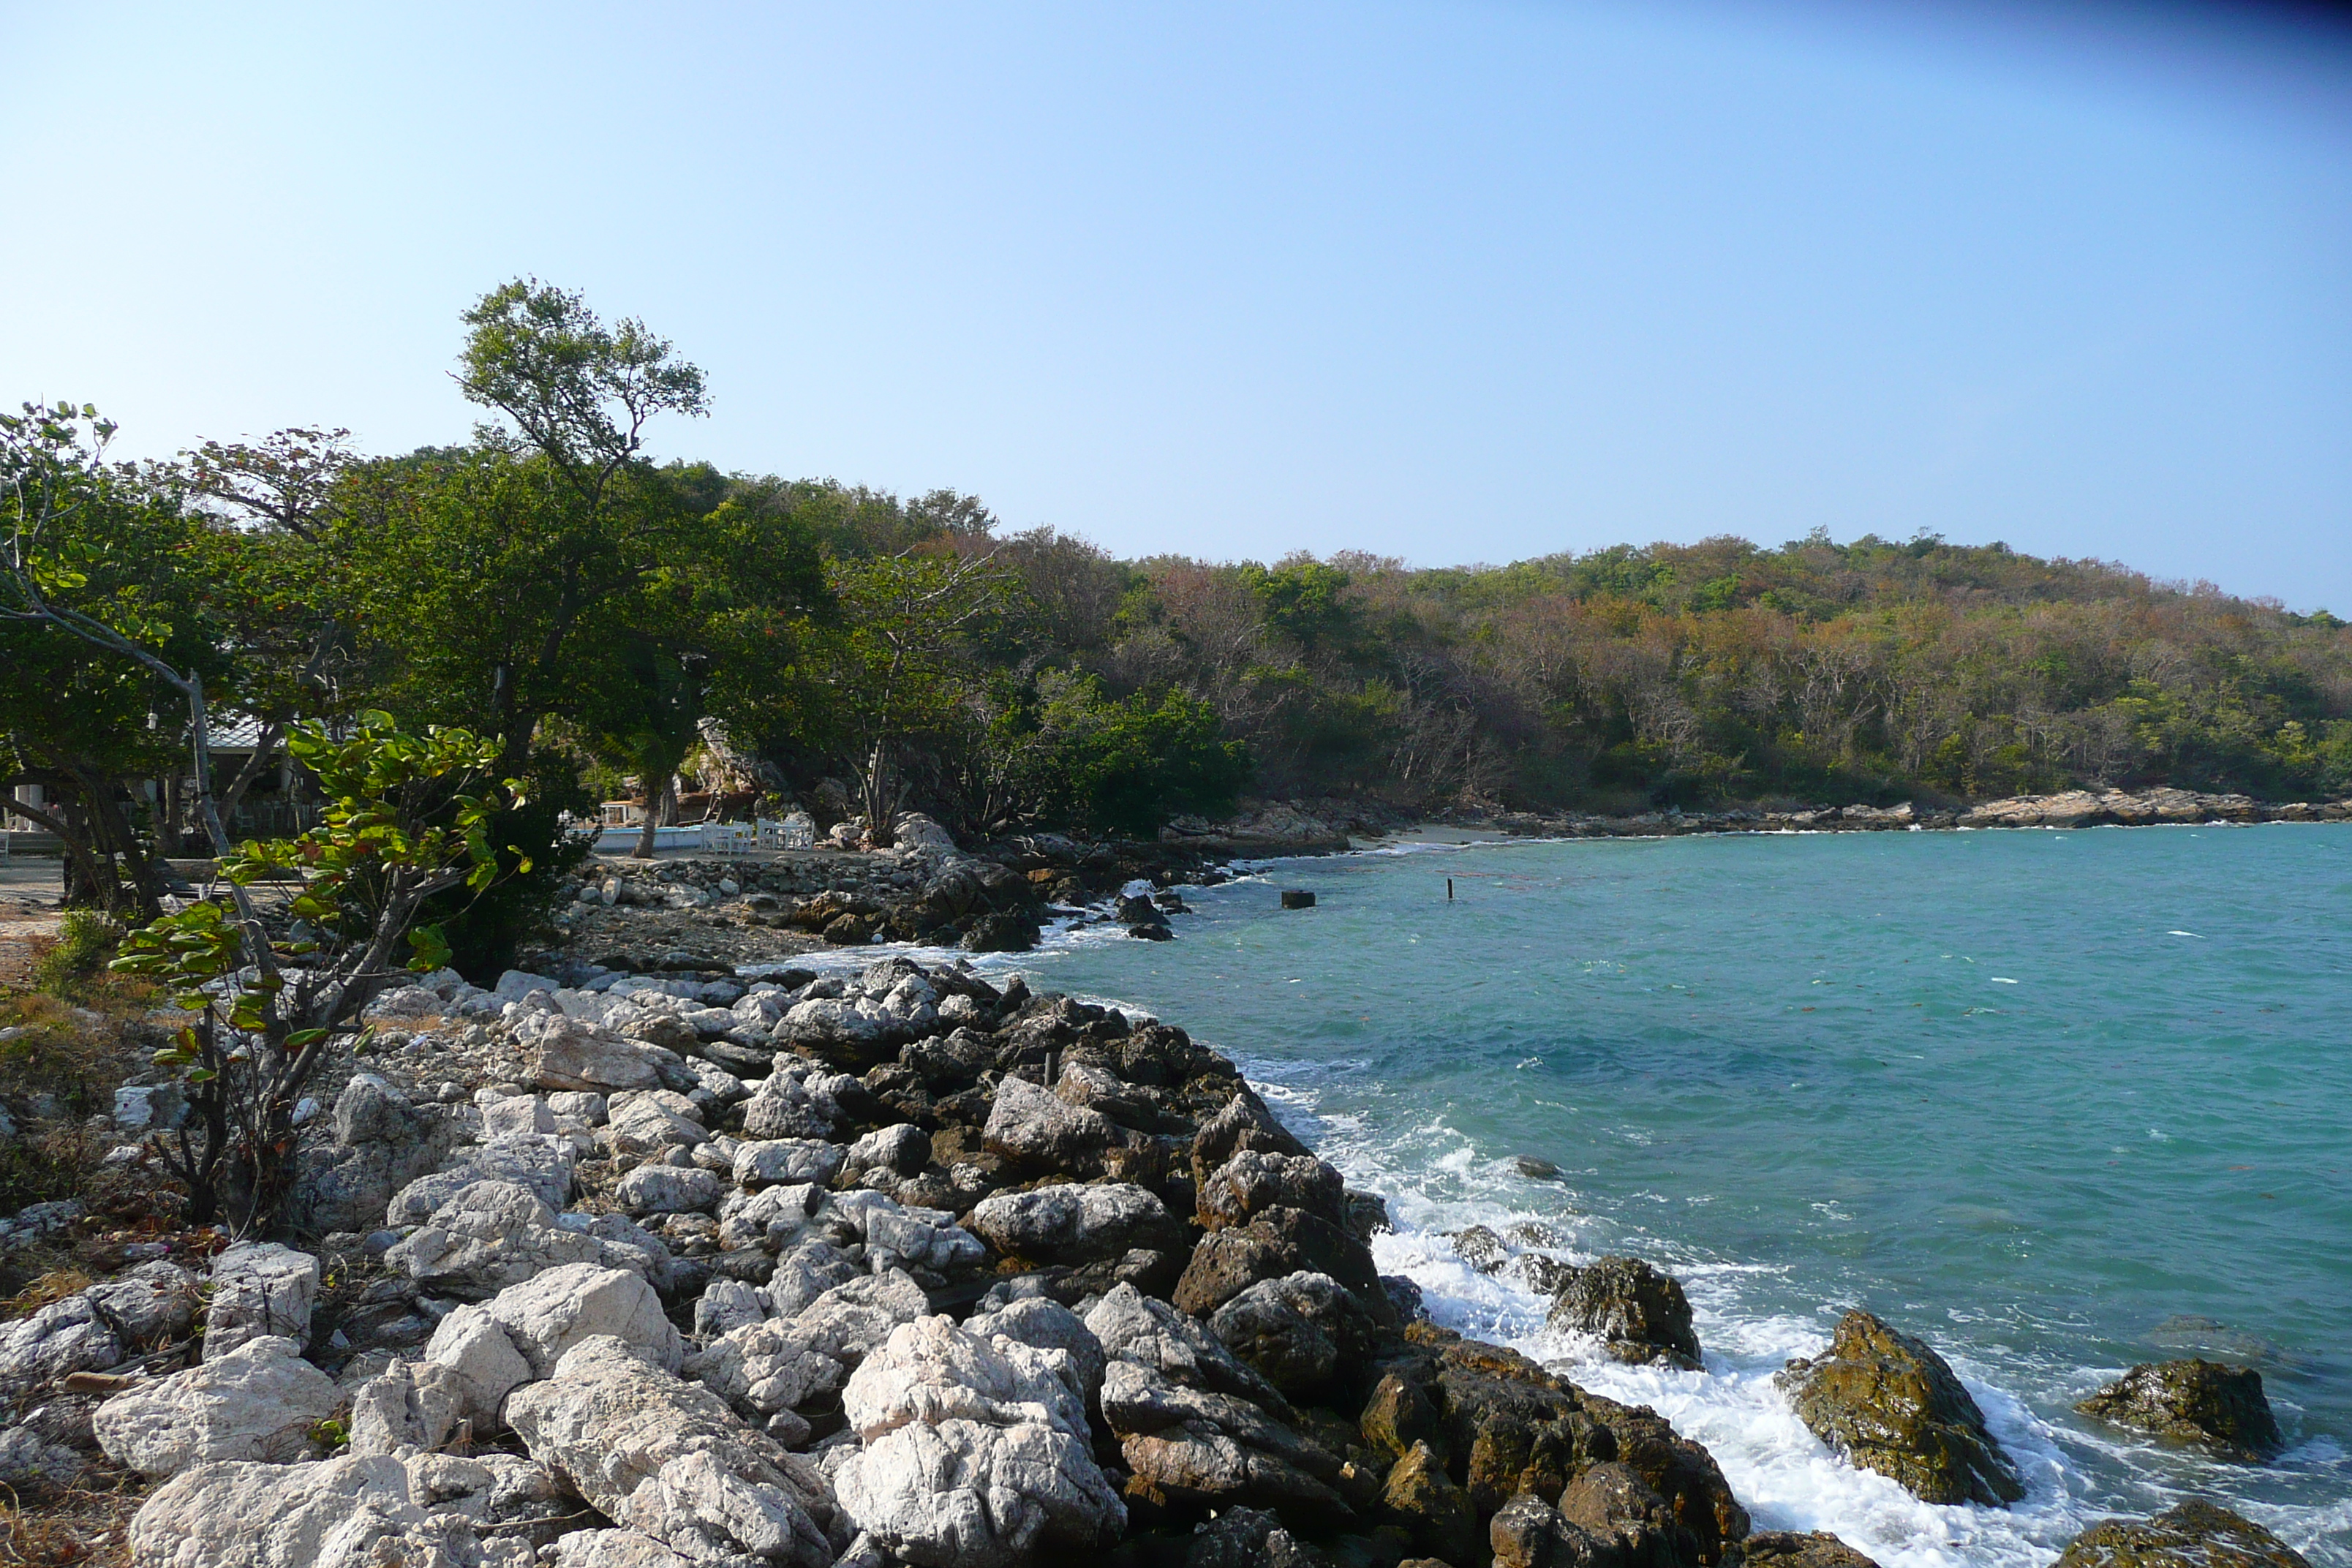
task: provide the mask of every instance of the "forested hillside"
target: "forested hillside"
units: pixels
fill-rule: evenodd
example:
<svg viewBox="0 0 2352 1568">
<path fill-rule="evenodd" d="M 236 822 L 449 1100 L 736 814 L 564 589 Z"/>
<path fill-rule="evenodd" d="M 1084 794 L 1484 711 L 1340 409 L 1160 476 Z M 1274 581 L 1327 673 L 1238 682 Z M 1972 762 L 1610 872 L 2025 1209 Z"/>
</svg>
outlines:
<svg viewBox="0 0 2352 1568">
<path fill-rule="evenodd" d="M 1491 567 L 1413 568 L 1367 555 L 1216 564 L 1170 554 L 1126 563 L 1072 535 L 1008 530 L 977 499 L 945 490 L 912 500 L 834 482 L 747 476 L 646 455 L 647 430 L 674 441 L 708 403 L 700 374 L 634 321 L 605 327 L 574 294 L 521 281 L 488 294 L 467 315 L 458 384 L 490 419 L 461 445 L 371 458 L 336 431 L 297 429 L 137 466 L 106 459 L 110 427 L 91 409 L 32 404 L 0 432 L 0 531 L 10 551 L 0 607 L 0 780 L 40 784 L 93 897 L 154 902 L 143 863 L 192 829 L 171 788 L 187 756 L 189 704 L 154 664 L 202 679 L 216 710 L 260 734 L 250 774 L 266 777 L 292 721 L 385 711 L 402 725 L 462 724 L 493 739 L 531 802 L 512 842 L 549 846 L 557 816 L 634 790 L 663 812 L 683 789 L 877 824 L 919 806 L 969 836 L 1046 826 L 1147 837 L 1173 816 L 1228 814 L 1244 796 L 1360 797 L 1402 812 L 1448 806 L 1627 810 L 1727 802 L 1939 803 L 2091 784 L 2179 785 L 2294 799 L 2352 795 L 2352 634 L 2336 619 L 2149 580 L 2124 568 L 1920 540 L 1626 546 Z M 228 810 L 251 778 L 221 781 Z"/>
</svg>

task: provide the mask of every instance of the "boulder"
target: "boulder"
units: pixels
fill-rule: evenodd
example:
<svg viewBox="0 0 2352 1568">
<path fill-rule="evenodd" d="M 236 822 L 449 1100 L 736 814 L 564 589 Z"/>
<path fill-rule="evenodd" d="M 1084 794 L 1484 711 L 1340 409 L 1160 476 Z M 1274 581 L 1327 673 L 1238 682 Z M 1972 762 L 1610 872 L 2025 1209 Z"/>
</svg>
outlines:
<svg viewBox="0 0 2352 1568">
<path fill-rule="evenodd" d="M 652 1537 L 633 1530 L 608 1529 L 570 1531 L 552 1543 L 552 1568 L 693 1568 L 689 1561 Z"/>
<path fill-rule="evenodd" d="M 1409 1531 L 1417 1550 L 1452 1563 L 1468 1563 L 1475 1561 L 1479 1538 L 1477 1517 L 1466 1492 L 1450 1479 L 1442 1463 L 1425 1442 L 1418 1442 L 1390 1468 L 1382 1492 L 1382 1510 Z"/>
<path fill-rule="evenodd" d="M 1633 1568 L 1690 1568 L 1698 1562 L 1696 1539 L 1675 1520 L 1672 1507 L 1630 1466 L 1619 1460 L 1593 1466 L 1573 1480 L 1559 1498 L 1557 1508 L 1564 1521 L 1612 1548 L 1616 1560 Z"/>
<path fill-rule="evenodd" d="M 1040 1263 L 1080 1264 L 1119 1257 L 1134 1247 L 1162 1249 L 1183 1246 L 1189 1231 L 1150 1191 L 1130 1184 L 1066 1184 L 999 1194 L 983 1200 L 972 1210 L 972 1223 L 981 1237 L 1004 1255 Z"/>
<path fill-rule="evenodd" d="M 527 1543 L 543 1543 L 552 1537 L 554 1521 L 572 1512 L 575 1502 L 549 1468 L 527 1458 L 492 1449 L 464 1456 L 443 1452 L 416 1452 L 400 1456 L 409 1472 L 412 1500 L 432 1514 L 461 1517 L 480 1531 L 517 1534 Z"/>
<path fill-rule="evenodd" d="M 998 1081 L 983 1132 L 984 1146 L 992 1152 L 1038 1170 L 1083 1174 L 1099 1171 L 1106 1150 L 1125 1141 L 1123 1131 L 1098 1111 L 1070 1105 L 1029 1080 L 1009 1076 Z"/>
<path fill-rule="evenodd" d="M 807 1089 L 804 1075 L 778 1071 L 766 1078 L 742 1108 L 743 1137 L 752 1140 L 802 1139 L 824 1141 L 831 1137 L 835 1118 L 831 1110 L 817 1103 Z"/>
<path fill-rule="evenodd" d="M 1198 1216 L 1202 1228 L 1213 1231 L 1244 1224 L 1269 1209 L 1283 1206 L 1307 1211 L 1342 1227 L 1349 1224 L 1343 1180 L 1335 1169 L 1314 1156 L 1285 1154 L 1243 1148 L 1198 1186 Z"/>
<path fill-rule="evenodd" d="M 569 1264 L 611 1265 L 598 1238 L 559 1226 L 555 1211 L 528 1189 L 511 1183 L 488 1180 L 472 1182 L 436 1209 L 428 1220 L 384 1253 L 385 1263 L 435 1294 L 479 1301 L 551 1268 Z"/>
<path fill-rule="evenodd" d="M 943 1210 L 905 1205 L 873 1191 L 861 1191 L 838 1194 L 825 1205 L 824 1219 L 853 1228 L 867 1247 L 868 1262 L 878 1268 L 904 1266 L 943 1271 L 976 1264 L 986 1255 L 982 1240 L 954 1224 L 954 1216 Z"/>
<path fill-rule="evenodd" d="M 1670 1425 L 1646 1407 L 1630 1407 L 1582 1392 L 1516 1352 L 1475 1341 L 1456 1339 L 1430 1359 L 1400 1361 L 1379 1383 L 1359 1417 L 1362 1437 L 1378 1452 L 1401 1457 L 1417 1441 L 1426 1441 L 1462 1480 L 1481 1519 L 1492 1516 L 1521 1491 L 1557 1498 L 1574 1478 L 1597 1464 L 1620 1459 L 1666 1501 L 1674 1518 L 1696 1542 L 1696 1562 L 1710 1565 L 1729 1560 L 1749 1532 L 1749 1520 L 1706 1448 L 1675 1434 Z"/>
<path fill-rule="evenodd" d="M 600 1139 L 617 1155 L 657 1155 L 671 1146 L 691 1148 L 708 1141 L 709 1137 L 692 1101 L 685 1096 L 660 1089 L 612 1095 L 608 1102 L 606 1127 Z"/>
<path fill-rule="evenodd" d="M 465 1121 L 449 1108 L 433 1105 L 419 1106 L 377 1074 L 359 1073 L 349 1079 L 337 1098 L 330 1123 L 331 1139 L 306 1142 L 299 1153 L 297 1181 L 289 1217 L 300 1229 L 318 1232 L 366 1231 L 382 1223 L 388 1204 L 404 1185 L 437 1169 L 472 1134 Z"/>
<path fill-rule="evenodd" d="M 1082 1440 L 1089 1432 L 1083 1377 L 1067 1352 L 976 1335 L 942 1314 L 899 1324 L 850 1376 L 844 1388 L 843 1409 L 852 1429 L 868 1442 L 911 1422 L 966 1420 L 1000 1427 L 1034 1423 Z"/>
<path fill-rule="evenodd" d="M 1990 1506 L 2004 1505 L 2024 1496 L 2024 1488 L 2012 1465 L 1985 1426 L 1982 1414 L 1947 1362 L 1923 1341 L 1900 1332 L 1865 1311 L 1854 1310 L 1839 1321 L 1830 1351 L 1811 1360 L 1793 1360 L 1774 1378 L 1809 1429 L 1856 1465 L 1891 1477 L 1927 1502 L 1946 1504 L 1973 1501 Z"/>
<path fill-rule="evenodd" d="M 990 1311 L 976 1313 L 964 1325 L 966 1331 L 981 1338 L 1001 1338 L 1036 1348 L 1059 1350 L 1068 1356 L 1084 1395 L 1090 1404 L 1100 1393 L 1107 1360 L 1099 1341 L 1075 1311 L 1044 1296 L 1013 1300 Z"/>
<path fill-rule="evenodd" d="M 1244 1089 L 1201 1124 L 1192 1141 L 1192 1158 L 1196 1184 L 1205 1186 L 1235 1152 L 1251 1150 L 1292 1156 L 1307 1156 L 1311 1152 L 1274 1117 L 1255 1093 Z"/>
<path fill-rule="evenodd" d="M 488 1314 L 505 1331 L 537 1377 L 545 1377 L 566 1351 L 590 1338 L 616 1338 L 664 1370 L 676 1370 L 684 1355 L 683 1339 L 669 1322 L 652 1287 L 638 1274 L 586 1262 L 555 1268 L 499 1292 L 488 1304 Z"/>
<path fill-rule="evenodd" d="M 575 1147 L 563 1137 L 532 1135 L 493 1139 L 453 1151 L 452 1163 L 402 1187 L 387 1204 L 382 1224 L 395 1229 L 428 1222 L 435 1211 L 478 1181 L 505 1182 L 526 1188 L 551 1209 L 561 1210 L 571 1194 L 577 1157 Z"/>
<path fill-rule="evenodd" d="M 627 1173 L 617 1185 L 615 1195 L 622 1207 L 632 1215 L 706 1212 L 716 1206 L 727 1189 L 716 1173 L 698 1168 L 683 1168 L 662 1164 L 644 1164 Z"/>
<path fill-rule="evenodd" d="M 1142 1295 L 1133 1285 L 1121 1283 L 1105 1294 L 1086 1316 L 1086 1327 L 1095 1336 L 1108 1360 L 1126 1360 L 1149 1368 L 1174 1384 L 1250 1400 L 1281 1415 L 1288 1412 L 1286 1399 L 1256 1372 L 1237 1359 L 1199 1323 L 1165 1302 Z"/>
<path fill-rule="evenodd" d="M 336 1412 L 343 1397 L 332 1380 L 300 1357 L 300 1346 L 289 1339 L 268 1337 L 249 1341 L 226 1354 L 165 1379 L 117 1394 L 100 1406 L 92 1420 L 99 1445 L 114 1463 L 151 1477 L 170 1477 L 196 1465 L 217 1460 L 290 1461 L 310 1449 L 312 1428 Z"/>
<path fill-rule="evenodd" d="M 721 1278 L 712 1279 L 694 1304 L 693 1341 L 698 1345 L 707 1345 L 709 1342 L 737 1329 L 762 1322 L 772 1315 L 764 1289 L 740 1280 Z"/>
<path fill-rule="evenodd" d="M 693 1561 L 734 1559 L 826 1568 L 847 1536 L 834 1540 L 837 1514 L 831 1490 L 814 1466 L 741 1422 L 714 1393 L 682 1381 L 621 1340 L 601 1334 L 577 1342 L 558 1359 L 546 1380 L 520 1388 L 508 1400 L 508 1420 L 530 1452 L 614 1521 L 640 1531 Z"/>
<path fill-rule="evenodd" d="M 488 1432 L 498 1426 L 500 1408 L 507 1393 L 535 1376 L 530 1363 L 487 1306 L 468 1305 L 457 1307 L 442 1319 L 425 1349 L 425 1359 L 451 1370 L 464 1378 L 465 1413 L 479 1431 Z"/>
<path fill-rule="evenodd" d="M 121 1276 L 42 1307 L 15 1322 L 0 1323 L 0 1405 L 9 1405 L 57 1384 L 74 1372 L 104 1370 L 123 1363 L 152 1341 L 184 1334 L 191 1325 L 198 1295 L 194 1279 L 174 1264 L 160 1259 L 147 1262 Z"/>
<path fill-rule="evenodd" d="M 545 1096 L 533 1094 L 496 1097 L 480 1105 L 485 1137 L 507 1137 L 553 1134 L 559 1130 L 556 1115 Z"/>
<path fill-rule="evenodd" d="M 1286 1530 L 1276 1515 L 1262 1510 L 1237 1508 L 1222 1510 L 1215 1519 L 1197 1525 L 1182 1563 L 1185 1568 L 1329 1568 L 1330 1559 Z M 1400 1563 L 1397 1568 L 1431 1568 L 1432 1560 L 1413 1559 Z"/>
<path fill-rule="evenodd" d="M 1565 1520 L 1556 1508 L 1533 1492 L 1523 1492 L 1514 1495 L 1490 1520 L 1486 1537 L 1494 1568 L 1622 1568 L 1621 1560 L 1609 1544 Z"/>
<path fill-rule="evenodd" d="M 2276 1452 L 2284 1442 L 2257 1371 L 2216 1363 L 2200 1358 L 2133 1366 L 2125 1376 L 2076 1405 L 2076 1411 L 2112 1424 L 2180 1441 L 2197 1443 L 2222 1456 L 2257 1462 Z"/>
<path fill-rule="evenodd" d="M 1221 1306 L 1210 1318 L 1207 1328 L 1226 1348 L 1287 1395 L 1310 1398 L 1368 1363 L 1375 1350 L 1375 1324 L 1352 1295 L 1327 1275 L 1302 1271 L 1253 1285 Z"/>
<path fill-rule="evenodd" d="M 760 1185 L 771 1184 L 828 1184 L 839 1173 L 846 1151 L 840 1145 L 806 1138 L 782 1138 L 742 1142 L 736 1152 L 731 1173 L 738 1185 Z"/>
<path fill-rule="evenodd" d="M 1132 1475 L 1129 1493 L 1161 1507 L 1221 1509 L 1237 1505 L 1299 1510 L 1323 1523 L 1349 1518 L 1349 1507 L 1330 1484 L 1340 1476 L 1341 1463 L 1322 1447 L 1268 1415 L 1265 1409 L 1249 1400 L 1173 1383 L 1137 1362 L 1121 1359 L 1108 1363 L 1099 1400 L 1106 1423 L 1121 1442 L 1121 1452 Z"/>
<path fill-rule="evenodd" d="M 814 1237 L 802 1239 L 780 1258 L 764 1290 L 775 1316 L 794 1316 L 829 1290 L 866 1276 L 869 1270 L 831 1244 Z"/>
<path fill-rule="evenodd" d="M 2146 1520 L 2108 1519 L 2085 1530 L 2065 1546 L 2052 1568 L 2171 1568 L 2187 1563 L 2200 1568 L 2311 1568 L 2306 1559 L 2268 1531 L 2230 1510 L 2202 1500 L 2191 1500 Z"/>
<path fill-rule="evenodd" d="M 478 1400 L 478 1391 L 462 1373 L 429 1359 L 419 1363 L 395 1360 L 389 1368 L 352 1393 L 349 1451 L 354 1454 L 390 1454 L 404 1447 L 429 1450 L 439 1447 L 454 1435 Z"/>
<path fill-rule="evenodd" d="M 793 1243 L 828 1200 L 822 1187 L 810 1183 L 765 1186 L 755 1191 L 733 1193 L 722 1199 L 718 1210 L 720 1246 L 730 1250 L 759 1247 L 776 1251 Z"/>
<path fill-rule="evenodd" d="M 835 1478 L 842 1505 L 873 1544 L 920 1568 L 993 1568 L 1045 1555 L 1108 1547 L 1126 1526 L 1126 1509 L 1091 1454 L 1082 1381 L 1067 1352 L 970 1334 L 943 1316 L 902 1324 L 852 1377 L 844 1394 L 844 1410 L 865 1446 L 842 1464 Z"/>
<path fill-rule="evenodd" d="M 1747 1568 L 1880 1568 L 1875 1562 L 1829 1531 L 1805 1532 L 1771 1531 L 1751 1534 L 1743 1546 Z"/>
<path fill-rule="evenodd" d="M 20 1493 L 37 1494 L 69 1487 L 85 1468 L 82 1456 L 74 1449 L 47 1440 L 29 1424 L 0 1429 L 0 1484 Z"/>
<path fill-rule="evenodd" d="M 861 994 L 804 1000 L 793 1005 L 777 1023 L 770 1037 L 779 1046 L 791 1047 L 851 1070 L 865 1071 L 891 1058 L 900 1045 L 922 1029 L 914 1026 L 906 1010 L 891 1011 L 885 1006 L 886 1000 Z M 858 929 L 866 929 L 866 918 L 848 913 L 833 922 L 852 921 Z M 923 1024 L 936 1021 L 935 1012 Z"/>
<path fill-rule="evenodd" d="M 1394 1325 L 1395 1309 L 1381 1286 L 1368 1247 L 1342 1225 L 1299 1209 L 1278 1205 L 1260 1213 L 1246 1224 L 1213 1232 L 1201 1240 L 1170 1298 L 1181 1310 L 1207 1316 L 1253 1284 L 1305 1270 L 1328 1275 L 1354 1293 L 1362 1308 L 1382 1325 Z"/>
<path fill-rule="evenodd" d="M 514 1037 L 527 1050 L 530 1080 L 541 1089 L 604 1092 L 659 1088 L 667 1076 L 682 1070 L 682 1060 L 676 1052 L 558 1012 L 534 1014 L 519 1023 Z"/>
<path fill-rule="evenodd" d="M 842 1169 L 843 1175 L 855 1178 L 871 1171 L 888 1171 L 903 1176 L 918 1175 L 929 1161 L 931 1153 L 930 1138 L 922 1129 L 910 1123 L 898 1123 L 864 1135 L 850 1146 Z"/>
<path fill-rule="evenodd" d="M 920 1288 L 901 1271 L 856 1278 L 824 1291 L 793 1316 L 770 1319 L 731 1330 L 687 1359 L 682 1370 L 752 1418 L 762 1420 L 842 1388 L 853 1371 L 900 1325 L 925 1316 L 929 1305 Z"/>
<path fill-rule="evenodd" d="M 1563 1269 L 1548 1318 L 1554 1326 L 1598 1338 L 1611 1359 L 1630 1363 L 1662 1363 L 1696 1371 L 1703 1364 L 1689 1304 L 1678 1281 L 1634 1257 L 1604 1257 L 1591 1265 Z"/>
<path fill-rule="evenodd" d="M 180 1473 L 151 1494 L 132 1521 L 129 1536 L 132 1557 L 143 1568 L 529 1568 L 534 1558 L 523 1542 L 483 1542 L 462 1516 L 432 1516 L 415 1500 L 409 1472 L 398 1459 L 382 1456 L 352 1456 L 305 1465 L 236 1462 L 206 1463 Z"/>
</svg>

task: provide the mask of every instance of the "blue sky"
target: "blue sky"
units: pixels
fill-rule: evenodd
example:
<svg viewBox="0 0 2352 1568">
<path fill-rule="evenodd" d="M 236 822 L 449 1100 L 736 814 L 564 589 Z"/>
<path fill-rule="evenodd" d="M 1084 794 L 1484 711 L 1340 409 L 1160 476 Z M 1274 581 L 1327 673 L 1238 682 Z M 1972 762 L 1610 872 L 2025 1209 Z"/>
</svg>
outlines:
<svg viewBox="0 0 2352 1568">
<path fill-rule="evenodd" d="M 2352 611 L 2352 44 L 2286 15 L 2141 7 L 1731 3 L 711 6 L 37 7 L 0 1 L 7 243 L 0 246 L 0 395 L 98 401 L 138 455 L 295 423 L 348 425 L 374 451 L 462 437 L 471 416 L 446 379 L 470 298 L 520 272 L 583 289 L 600 310 L 640 315 L 710 374 L 713 417 L 656 429 L 656 448 L 738 468 L 982 494 L 1012 526 L 1053 524 L 1129 555 L 1177 551 L 1225 559 L 1357 547 L 1435 564 L 1729 532 L 1773 544 L 1813 529 L 2009 543 Z"/>
</svg>

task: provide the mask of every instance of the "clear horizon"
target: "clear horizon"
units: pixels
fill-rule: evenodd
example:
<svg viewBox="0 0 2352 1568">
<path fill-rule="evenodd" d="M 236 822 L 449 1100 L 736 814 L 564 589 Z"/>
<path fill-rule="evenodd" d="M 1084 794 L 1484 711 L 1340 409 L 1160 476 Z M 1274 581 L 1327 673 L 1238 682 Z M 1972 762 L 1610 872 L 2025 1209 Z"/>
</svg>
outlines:
<svg viewBox="0 0 2352 1568">
<path fill-rule="evenodd" d="M 710 374 L 713 417 L 656 426 L 650 449 L 742 470 L 979 494 L 1012 529 L 1050 524 L 1129 557 L 1176 552 L 1222 560 L 1355 548 L 1433 566 L 1729 533 L 1771 547 L 1818 527 L 2117 561 L 2155 576 L 2352 614 L 2352 36 L 2316 13 L 2023 4 L 1974 8 L 1680 0 L 1666 4 L 1293 5 L 1154 11 L 710 7 L 678 17 L 605 8 L 406 8 L 395 18 L 253 7 L 226 19 L 156 6 L 0 11 L 16 243 L 0 254 L 0 401 L 72 396 L 121 420 L 126 457 L 296 425 L 348 426 L 370 452 L 463 439 L 475 415 L 449 384 L 462 310 L 480 292 L 526 272 L 582 290 L 602 314 L 640 316 Z"/>
</svg>

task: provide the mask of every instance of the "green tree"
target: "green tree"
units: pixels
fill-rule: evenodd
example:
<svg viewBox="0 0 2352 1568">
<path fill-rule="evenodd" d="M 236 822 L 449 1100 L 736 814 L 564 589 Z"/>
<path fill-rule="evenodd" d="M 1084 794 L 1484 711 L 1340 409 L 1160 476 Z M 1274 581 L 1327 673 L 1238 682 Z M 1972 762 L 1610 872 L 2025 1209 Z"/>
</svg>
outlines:
<svg viewBox="0 0 2352 1568">
<path fill-rule="evenodd" d="M 430 899 L 460 889 L 478 897 L 516 860 L 490 835 L 500 808 L 512 806 L 515 785 L 489 786 L 498 747 L 458 729 L 404 734 L 385 713 L 368 713 L 341 740 L 316 722 L 296 727 L 286 743 L 317 778 L 329 801 L 320 826 L 291 839 L 251 841 L 222 857 L 229 898 L 205 900 L 130 934 L 113 968 L 170 986 L 179 1007 L 196 1016 L 155 1058 L 184 1074 L 191 1113 L 184 1127 L 154 1142 L 191 1193 L 191 1224 L 226 1223 L 235 1236 L 266 1226 L 289 1196 L 298 1135 L 295 1113 L 304 1091 L 332 1048 L 358 1031 L 361 1011 L 407 970 L 432 971 L 450 956 L 440 931 L 416 923 Z M 250 889 L 263 882 L 288 897 L 264 919 Z"/>
</svg>

